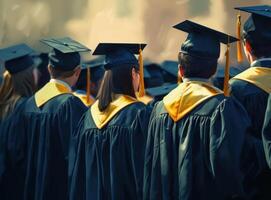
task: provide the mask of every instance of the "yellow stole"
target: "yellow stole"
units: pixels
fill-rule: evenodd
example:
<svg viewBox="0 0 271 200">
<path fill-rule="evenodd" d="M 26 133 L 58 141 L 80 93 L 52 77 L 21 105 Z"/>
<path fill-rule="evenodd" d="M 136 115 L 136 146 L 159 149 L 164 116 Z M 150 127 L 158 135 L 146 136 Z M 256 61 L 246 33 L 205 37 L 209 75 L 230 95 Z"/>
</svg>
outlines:
<svg viewBox="0 0 271 200">
<path fill-rule="evenodd" d="M 183 118 L 186 115 L 193 110 L 193 109 L 204 101 L 216 95 L 223 94 L 223 92 L 222 91 L 207 83 L 199 81 L 188 81 L 190 82 L 186 82 L 179 84 L 180 85 L 168 94 L 168 95 L 164 97 L 163 102 L 164 105 L 171 118 L 176 122 Z"/>
<path fill-rule="evenodd" d="M 243 80 L 252 84 L 258 87 L 268 93 L 271 93 L 271 68 L 261 67 L 252 67 L 232 78 L 231 82 L 235 79 Z"/>
<path fill-rule="evenodd" d="M 138 100 L 146 105 L 154 99 L 154 98 L 146 94 L 145 95 L 141 97 L 137 96 L 137 98 Z"/>
<path fill-rule="evenodd" d="M 72 93 L 74 94 L 74 96 L 78 97 L 87 107 L 91 106 L 95 101 L 95 99 L 91 96 L 90 95 L 89 102 L 87 102 L 87 95 L 85 94 L 80 94 L 76 92 Z"/>
<path fill-rule="evenodd" d="M 91 107 L 90 112 L 94 121 L 95 125 L 100 129 L 104 127 L 115 115 L 125 107 L 133 103 L 138 102 L 137 99 L 130 97 L 131 96 L 122 95 L 112 102 L 110 104 L 105 111 L 101 112 L 98 107 L 98 99 Z"/>
<path fill-rule="evenodd" d="M 60 83 L 56 82 L 48 82 L 46 85 L 37 92 L 36 93 L 34 96 L 37 107 L 41 107 L 43 105 L 51 99 L 57 96 L 62 94 L 71 93 L 69 89 L 64 85 Z"/>
</svg>

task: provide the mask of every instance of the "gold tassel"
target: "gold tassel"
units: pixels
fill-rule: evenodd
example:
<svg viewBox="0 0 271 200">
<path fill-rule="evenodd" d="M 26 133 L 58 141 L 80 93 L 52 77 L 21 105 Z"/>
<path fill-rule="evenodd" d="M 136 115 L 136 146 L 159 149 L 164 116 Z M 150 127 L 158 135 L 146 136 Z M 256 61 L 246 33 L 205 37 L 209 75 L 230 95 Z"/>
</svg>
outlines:
<svg viewBox="0 0 271 200">
<path fill-rule="evenodd" d="M 140 79 L 139 92 L 139 97 L 143 97 L 145 94 L 144 79 L 143 59 L 141 46 L 140 44 L 139 51 L 139 58 L 138 56 L 139 64 Z"/>
<path fill-rule="evenodd" d="M 87 71 L 87 88 L 86 86 L 87 92 L 87 99 L 86 97 L 87 101 L 88 105 L 90 102 L 90 69 L 88 66 Z"/>
<path fill-rule="evenodd" d="M 237 39 L 238 37 L 239 41 L 237 41 L 237 60 L 239 63 L 243 62 L 242 48 L 241 43 L 241 17 L 240 12 L 237 16 L 237 30 L 236 28 L 237 34 Z"/>
<path fill-rule="evenodd" d="M 229 52 L 230 54 L 229 50 L 230 52 L 229 39 L 229 35 L 228 37 L 228 41 L 226 53 L 225 52 L 226 60 L 225 70 L 224 79 L 224 94 L 225 96 L 229 96 L 229 73 L 230 69 L 228 68 L 230 68 L 229 63 Z"/>
</svg>

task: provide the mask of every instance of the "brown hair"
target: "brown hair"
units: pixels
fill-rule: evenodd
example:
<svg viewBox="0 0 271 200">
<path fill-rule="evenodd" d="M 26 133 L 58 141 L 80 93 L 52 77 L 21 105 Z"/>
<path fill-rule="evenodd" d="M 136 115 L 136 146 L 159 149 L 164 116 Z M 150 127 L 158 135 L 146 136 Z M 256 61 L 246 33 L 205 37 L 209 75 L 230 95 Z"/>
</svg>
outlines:
<svg viewBox="0 0 271 200">
<path fill-rule="evenodd" d="M 105 111 L 108 106 L 114 99 L 114 94 L 121 94 L 128 95 L 132 97 L 136 98 L 135 92 L 133 87 L 132 76 L 132 69 L 134 68 L 138 71 L 135 67 L 131 66 L 121 66 L 117 67 L 114 67 L 106 71 L 103 78 L 100 89 L 99 89 L 97 97 L 99 102 L 98 105 L 100 111 Z"/>
<path fill-rule="evenodd" d="M 66 71 L 60 69 L 56 67 L 53 67 L 50 65 L 49 64 L 50 72 L 51 77 L 55 79 L 60 78 L 66 78 L 70 77 L 75 73 L 75 69 L 77 69 L 76 67 L 74 70 Z"/>
<path fill-rule="evenodd" d="M 0 119 L 4 119 L 7 115 L 13 111 L 16 104 L 18 100 L 22 97 L 29 97 L 33 95 L 36 89 L 35 82 L 33 74 L 33 67 L 30 67 L 23 71 L 19 72 L 15 74 L 11 74 L 7 71 L 4 72 L 3 77 L 3 81 L 0 87 Z"/>
<path fill-rule="evenodd" d="M 217 59 L 207 59 L 199 58 L 184 54 L 180 52 L 178 56 L 179 63 L 181 68 L 182 68 L 184 75 L 184 77 L 189 78 L 204 78 L 208 79 L 215 74 L 217 67 Z"/>
</svg>

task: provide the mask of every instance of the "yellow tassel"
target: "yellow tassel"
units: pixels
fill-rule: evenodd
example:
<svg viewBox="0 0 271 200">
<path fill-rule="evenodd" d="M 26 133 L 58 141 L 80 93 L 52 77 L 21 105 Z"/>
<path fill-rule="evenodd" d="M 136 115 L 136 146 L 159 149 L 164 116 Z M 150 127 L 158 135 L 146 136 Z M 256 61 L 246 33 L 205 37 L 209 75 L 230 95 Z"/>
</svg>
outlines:
<svg viewBox="0 0 271 200">
<path fill-rule="evenodd" d="M 243 62 L 242 48 L 241 43 L 241 17 L 240 12 L 237 16 L 237 30 L 236 28 L 237 34 L 237 39 L 238 37 L 239 41 L 237 41 L 237 60 L 239 63 Z"/>
<path fill-rule="evenodd" d="M 87 68 L 87 88 L 86 86 L 87 92 L 87 100 L 86 98 L 88 105 L 90 102 L 90 68 Z"/>
<path fill-rule="evenodd" d="M 229 43 L 230 42 L 228 41 L 226 53 L 225 52 L 226 60 L 225 70 L 224 79 L 224 94 L 225 96 L 229 96 L 229 73 L 230 69 L 229 62 L 229 55 L 230 51 L 229 53 L 230 48 Z M 229 40 L 229 38 L 227 39 Z"/>
<path fill-rule="evenodd" d="M 143 97 L 145 94 L 144 79 L 143 59 L 141 46 L 140 44 L 139 53 L 139 58 L 138 56 L 139 64 L 140 79 L 139 92 L 139 97 Z"/>
</svg>

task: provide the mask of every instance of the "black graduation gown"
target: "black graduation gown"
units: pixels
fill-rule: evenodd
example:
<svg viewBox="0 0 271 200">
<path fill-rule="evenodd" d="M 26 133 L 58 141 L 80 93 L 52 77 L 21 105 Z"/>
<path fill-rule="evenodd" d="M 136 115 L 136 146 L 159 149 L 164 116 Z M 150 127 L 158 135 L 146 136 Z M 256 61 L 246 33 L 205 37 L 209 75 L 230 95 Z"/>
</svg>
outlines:
<svg viewBox="0 0 271 200">
<path fill-rule="evenodd" d="M 159 102 L 155 107 L 150 118 L 145 158 L 144 175 L 143 200 L 157 200 L 161 199 L 166 200 L 212 200 L 223 199 L 236 195 L 243 196 L 242 181 L 241 162 L 240 161 L 245 132 L 249 127 L 250 122 L 245 111 L 240 104 L 231 98 L 226 98 L 223 94 L 219 94 L 204 101 L 178 121 L 174 122 L 165 108 L 163 101 Z"/>
<path fill-rule="evenodd" d="M 13 112 L 8 115 L 5 119 L 1 120 L 0 125 L 0 200 L 15 200 L 22 199 L 23 195 L 24 182 L 25 168 L 25 161 L 23 156 L 25 152 L 22 144 L 23 144 L 25 139 L 22 134 L 18 131 L 24 129 L 23 124 L 20 119 L 21 119 L 21 113 L 26 100 L 25 98 L 20 98 L 16 104 Z"/>
<path fill-rule="evenodd" d="M 50 200 L 63 200 L 68 199 L 68 155 L 69 143 L 71 134 L 75 129 L 80 119 L 87 108 L 79 99 L 71 94 L 61 94 L 51 99 L 40 107 L 37 107 L 34 96 L 26 102 L 26 108 L 24 111 L 24 117 L 25 129 L 27 140 L 25 145 L 27 149 L 26 156 L 27 162 L 26 177 L 24 191 L 24 200 L 44 200 L 42 199 Z"/>
<path fill-rule="evenodd" d="M 266 111 L 264 124 L 262 133 L 263 137 L 263 141 L 265 152 L 267 162 L 269 166 L 270 169 L 271 167 L 271 95 L 269 95 L 269 97 Z"/>
<path fill-rule="evenodd" d="M 144 162 L 144 154 L 148 121 L 150 111 L 142 102 L 136 102 L 123 108 L 102 128 L 98 129 L 89 110 L 81 120 L 78 130 L 73 135 L 69 166 L 70 186 L 70 200 L 80 200 L 84 199 L 91 200 L 107 200 L 142 199 L 143 166 Z"/>
<path fill-rule="evenodd" d="M 264 120 L 265 113 L 267 105 L 268 93 L 261 88 L 248 81 L 233 78 L 230 82 L 231 88 L 231 95 L 235 97 L 243 106 L 246 110 L 250 118 L 252 124 L 252 128 L 250 132 L 253 136 L 262 141 L 262 131 Z M 271 190 L 270 192 L 271 184 L 271 172 L 268 168 L 266 162 L 263 155 L 258 155 L 258 159 L 259 158 L 264 160 L 258 161 L 265 165 L 260 172 L 256 175 L 256 171 L 251 171 L 246 180 L 245 181 L 245 185 L 246 191 L 250 196 L 251 199 L 264 199 L 266 200 L 271 199 Z M 255 63 L 252 67 L 258 67 L 263 66 L 266 68 L 271 68 L 271 61 L 260 61 Z M 258 145 L 257 154 L 264 154 L 263 145 Z M 266 83 L 269 85 L 271 83 Z"/>
</svg>

